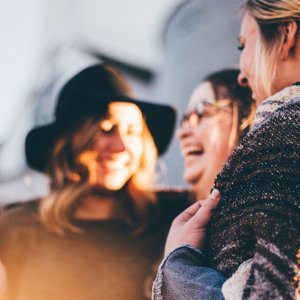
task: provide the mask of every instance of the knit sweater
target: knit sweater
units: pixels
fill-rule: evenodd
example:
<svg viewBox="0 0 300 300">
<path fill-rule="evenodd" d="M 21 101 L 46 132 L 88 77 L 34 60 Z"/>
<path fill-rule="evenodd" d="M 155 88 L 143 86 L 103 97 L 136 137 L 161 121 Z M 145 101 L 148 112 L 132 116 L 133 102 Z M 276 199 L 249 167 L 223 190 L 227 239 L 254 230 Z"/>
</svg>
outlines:
<svg viewBox="0 0 300 300">
<path fill-rule="evenodd" d="M 253 258 L 250 273 L 243 294 L 243 299 L 295 299 L 295 291 L 293 280 L 295 273 L 296 253 L 300 246 L 300 85 L 295 85 L 285 89 L 262 103 L 258 109 L 253 129 L 242 141 L 240 145 L 233 153 L 216 179 L 215 186 L 220 190 L 222 197 L 208 228 L 209 238 L 207 245 L 207 251 L 210 255 L 213 267 L 227 275 L 231 276 L 244 261 Z"/>
</svg>

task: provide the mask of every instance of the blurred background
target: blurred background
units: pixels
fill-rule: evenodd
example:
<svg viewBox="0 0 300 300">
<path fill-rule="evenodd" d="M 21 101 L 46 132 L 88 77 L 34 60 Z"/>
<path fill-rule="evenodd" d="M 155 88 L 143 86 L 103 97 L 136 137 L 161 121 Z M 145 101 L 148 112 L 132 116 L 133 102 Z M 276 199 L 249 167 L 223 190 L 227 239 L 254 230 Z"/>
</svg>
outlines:
<svg viewBox="0 0 300 300">
<path fill-rule="evenodd" d="M 178 108 L 178 121 L 184 111 L 191 93 L 196 85 L 210 72 L 229 67 L 238 67 L 237 41 L 239 26 L 239 7 L 242 0 L 66 0 L 0 0 L 0 33 L 1 39 L 0 56 L 1 62 L 0 77 L 0 205 L 17 201 L 25 201 L 44 195 L 48 188 L 48 181 L 45 176 L 28 168 L 24 154 L 24 140 L 27 133 L 34 126 L 49 123 L 53 120 L 53 111 L 58 90 L 68 79 L 81 69 L 100 60 L 109 62 L 121 71 L 134 88 L 137 97 L 154 102 L 167 102 Z M 159 185 L 184 186 L 182 178 L 183 163 L 175 137 L 167 153 L 159 162 Z"/>
</svg>

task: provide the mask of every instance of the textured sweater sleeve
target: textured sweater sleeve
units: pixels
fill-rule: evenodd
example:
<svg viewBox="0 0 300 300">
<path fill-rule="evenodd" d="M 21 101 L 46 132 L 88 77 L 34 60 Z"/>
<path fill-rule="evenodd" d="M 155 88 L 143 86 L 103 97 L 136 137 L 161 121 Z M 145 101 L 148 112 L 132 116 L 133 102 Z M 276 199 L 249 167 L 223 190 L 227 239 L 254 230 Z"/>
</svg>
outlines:
<svg viewBox="0 0 300 300">
<path fill-rule="evenodd" d="M 210 240 L 211 256 L 214 264 L 218 270 L 230 276 L 244 260 L 253 258 L 253 262 L 243 295 L 243 299 L 295 299 L 295 288 L 293 284 L 293 279 L 295 275 L 296 255 L 300 245 L 300 128 L 299 101 L 285 106 L 272 115 L 268 120 L 244 139 L 220 174 L 216 186 L 220 189 L 222 196 L 218 209 L 211 223 Z"/>
<path fill-rule="evenodd" d="M 244 291 L 243 299 L 295 299 L 295 287 L 293 284 L 293 279 L 295 275 L 297 250 L 300 248 L 300 123 L 299 112 L 296 111 L 287 113 L 283 110 L 276 114 L 269 124 L 275 124 L 271 130 L 266 129 L 265 133 L 269 132 L 274 134 L 262 134 L 260 138 L 264 137 L 266 146 L 263 150 L 267 147 L 272 150 L 270 155 L 265 154 L 266 162 L 259 168 L 267 177 L 267 173 L 272 173 L 272 179 L 271 188 L 269 183 L 265 180 L 265 186 L 261 186 L 267 194 L 264 201 L 258 198 L 262 203 L 261 205 L 257 204 L 252 216 L 256 219 L 252 226 L 255 243 L 253 261 L 249 278 Z M 262 151 L 259 155 L 264 155 Z"/>
</svg>

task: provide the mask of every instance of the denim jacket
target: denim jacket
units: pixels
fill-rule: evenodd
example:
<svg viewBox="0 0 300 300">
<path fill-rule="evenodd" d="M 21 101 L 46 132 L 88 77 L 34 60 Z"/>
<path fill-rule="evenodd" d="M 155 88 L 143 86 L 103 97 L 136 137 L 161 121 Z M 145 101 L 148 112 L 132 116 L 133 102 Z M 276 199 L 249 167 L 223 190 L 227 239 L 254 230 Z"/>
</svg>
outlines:
<svg viewBox="0 0 300 300">
<path fill-rule="evenodd" d="M 222 286 L 227 278 L 217 271 L 206 266 L 205 262 L 206 260 L 204 254 L 200 251 L 188 245 L 182 245 L 171 252 L 166 256 L 160 265 L 156 278 L 153 285 L 152 294 L 152 300 L 180 300 L 211 299 L 215 300 L 224 299 L 222 292 Z"/>
</svg>

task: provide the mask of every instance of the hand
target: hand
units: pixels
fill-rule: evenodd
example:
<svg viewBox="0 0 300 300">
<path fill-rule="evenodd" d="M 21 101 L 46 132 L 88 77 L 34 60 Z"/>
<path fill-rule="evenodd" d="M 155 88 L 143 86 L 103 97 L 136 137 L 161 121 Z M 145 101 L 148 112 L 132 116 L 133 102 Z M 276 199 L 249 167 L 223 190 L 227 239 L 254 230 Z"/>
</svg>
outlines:
<svg viewBox="0 0 300 300">
<path fill-rule="evenodd" d="M 219 191 L 215 189 L 210 195 L 207 199 L 197 202 L 188 208 L 176 217 L 172 223 L 168 236 L 165 248 L 165 255 L 183 244 L 187 244 L 198 249 L 202 249 L 204 245 L 206 234 L 206 226 L 213 215 L 213 211 L 217 206 L 221 196 Z"/>
</svg>

